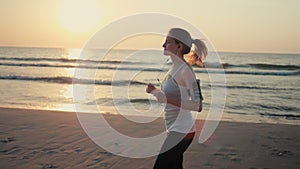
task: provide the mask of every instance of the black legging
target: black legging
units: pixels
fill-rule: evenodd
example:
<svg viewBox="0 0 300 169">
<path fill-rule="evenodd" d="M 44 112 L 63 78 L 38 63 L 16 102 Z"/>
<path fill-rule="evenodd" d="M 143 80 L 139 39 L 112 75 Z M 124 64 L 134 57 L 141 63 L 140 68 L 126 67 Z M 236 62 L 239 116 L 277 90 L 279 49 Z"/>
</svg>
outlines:
<svg viewBox="0 0 300 169">
<path fill-rule="evenodd" d="M 164 142 L 159 155 L 158 156 L 154 165 L 153 169 L 183 169 L 183 155 L 191 143 L 194 137 L 195 133 L 190 133 L 187 135 L 182 133 L 174 132 L 169 132 L 166 139 Z"/>
</svg>

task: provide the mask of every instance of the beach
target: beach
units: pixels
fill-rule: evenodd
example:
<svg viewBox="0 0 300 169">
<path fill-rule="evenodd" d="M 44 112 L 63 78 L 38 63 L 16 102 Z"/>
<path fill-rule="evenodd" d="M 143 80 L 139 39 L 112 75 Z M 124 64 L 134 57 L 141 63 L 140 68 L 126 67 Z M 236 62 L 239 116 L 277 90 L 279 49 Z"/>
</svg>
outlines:
<svg viewBox="0 0 300 169">
<path fill-rule="evenodd" d="M 147 158 L 136 159 L 123 157 L 118 156 L 106 151 L 93 142 L 87 135 L 82 128 L 78 120 L 75 112 L 66 112 L 42 110 L 2 108 L 0 110 L 0 123 L 1 127 L 0 138 L 0 168 L 38 168 L 42 169 L 59 168 L 94 168 L 127 169 L 151 169 L 155 160 L 155 156 Z M 184 157 L 184 166 L 188 169 L 278 169 L 296 169 L 300 167 L 300 142 L 299 125 L 256 123 L 228 122 L 221 122 L 216 130 L 209 140 L 202 144 L 198 143 L 199 131 Z M 112 126 L 121 128 L 121 132 L 125 133 L 131 130 L 137 124 L 124 120 L 121 115 L 105 114 L 105 120 L 112 122 Z M 149 125 L 138 130 L 134 133 L 140 133 L 147 134 L 163 130 L 163 119 L 159 118 Z M 197 120 L 197 128 L 201 127 L 203 121 Z"/>
<path fill-rule="evenodd" d="M 184 138 L 195 137 L 184 154 L 183 163 L 184 169 L 300 169 L 300 64 L 299 11 L 300 1 L 249 1 L 246 6 L 243 1 L 193 1 L 189 3 L 182 1 L 171 2 L 165 1 L 127 1 L 76 1 L 72 0 L 40 1 L 25 1 L 1 0 L 0 5 L 1 20 L 0 41 L 0 169 L 152 169 L 159 153 L 172 135 L 166 129 L 188 133 Z M 161 101 L 160 97 L 151 93 L 152 88 L 162 90 L 171 106 Z M 198 101 L 201 101 L 201 112 L 198 112 Z M 182 163 L 181 157 L 171 161 Z M 177 116 L 177 107 L 181 107 Z M 184 67 L 192 68 L 186 71 Z"/>
</svg>

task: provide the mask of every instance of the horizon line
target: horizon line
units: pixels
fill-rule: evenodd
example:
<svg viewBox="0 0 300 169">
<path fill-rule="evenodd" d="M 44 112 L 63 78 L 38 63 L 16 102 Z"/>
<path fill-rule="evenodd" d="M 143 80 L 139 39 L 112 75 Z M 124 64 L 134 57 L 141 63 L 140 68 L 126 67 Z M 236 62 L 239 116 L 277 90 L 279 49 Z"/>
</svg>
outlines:
<svg viewBox="0 0 300 169">
<path fill-rule="evenodd" d="M 291 52 L 273 51 L 243 51 L 235 50 L 237 51 L 227 50 L 216 50 L 217 52 L 222 53 L 242 53 L 259 54 L 284 54 L 295 55 L 299 55 L 300 53 L 300 52 Z M 82 48 L 76 47 L 72 47 L 54 46 L 32 46 L 14 45 L 0 45 L 0 48 L 42 48 L 59 49 L 84 49 Z M 114 50 L 142 50 L 139 48 L 135 48 L 137 49 L 131 48 L 114 48 Z M 94 48 L 96 49 L 103 50 L 107 50 L 104 48 Z M 208 52 L 213 52 L 211 51 L 210 51 Z M 152 49 L 154 49 L 153 47 Z"/>
</svg>

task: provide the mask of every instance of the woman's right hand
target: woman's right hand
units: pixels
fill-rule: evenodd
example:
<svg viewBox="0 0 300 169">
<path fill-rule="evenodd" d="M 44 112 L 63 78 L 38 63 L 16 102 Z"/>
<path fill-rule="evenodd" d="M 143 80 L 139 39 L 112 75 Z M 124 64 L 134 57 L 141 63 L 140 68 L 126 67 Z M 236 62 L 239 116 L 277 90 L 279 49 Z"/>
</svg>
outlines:
<svg viewBox="0 0 300 169">
<path fill-rule="evenodd" d="M 151 93 L 152 91 L 156 89 L 156 88 L 153 84 L 149 83 L 146 89 L 147 94 L 148 93 Z"/>
<path fill-rule="evenodd" d="M 166 103 L 167 100 L 165 94 L 160 90 L 156 88 L 153 84 L 149 83 L 146 89 L 146 92 L 149 93 L 153 94 L 156 98 L 159 103 Z"/>
</svg>

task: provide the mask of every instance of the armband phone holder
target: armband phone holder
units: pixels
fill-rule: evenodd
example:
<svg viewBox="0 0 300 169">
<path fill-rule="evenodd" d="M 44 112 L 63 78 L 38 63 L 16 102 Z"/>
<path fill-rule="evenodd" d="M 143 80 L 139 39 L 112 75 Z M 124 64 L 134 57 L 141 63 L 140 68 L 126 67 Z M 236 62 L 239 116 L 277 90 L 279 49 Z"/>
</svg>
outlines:
<svg viewBox="0 0 300 169">
<path fill-rule="evenodd" d="M 195 101 L 203 100 L 203 98 L 200 85 L 200 80 L 198 79 L 197 78 L 195 82 L 193 82 L 192 86 L 193 88 L 192 99 Z"/>
</svg>

